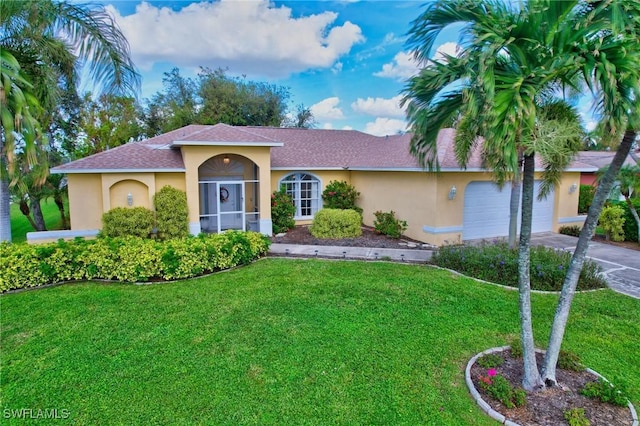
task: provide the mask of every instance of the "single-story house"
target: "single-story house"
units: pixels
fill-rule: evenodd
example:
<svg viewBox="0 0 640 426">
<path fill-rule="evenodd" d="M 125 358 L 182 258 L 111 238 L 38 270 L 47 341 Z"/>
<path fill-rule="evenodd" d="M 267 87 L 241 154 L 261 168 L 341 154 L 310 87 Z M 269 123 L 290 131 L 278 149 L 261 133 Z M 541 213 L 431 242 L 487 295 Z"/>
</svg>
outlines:
<svg viewBox="0 0 640 426">
<path fill-rule="evenodd" d="M 139 206 L 153 208 L 153 195 L 167 184 L 186 192 L 189 210 L 190 233 L 219 232 L 228 229 L 254 230 L 270 235 L 272 231 L 270 196 L 283 184 L 293 197 L 296 208 L 295 220 L 299 224 L 309 224 L 322 205 L 322 191 L 331 180 L 345 180 L 361 193 L 357 203 L 363 210 L 363 224 L 373 225 L 375 211 L 394 211 L 397 217 L 409 223 L 405 236 L 431 244 L 440 245 L 471 239 L 505 236 L 508 228 L 510 191 L 507 184 L 501 191 L 493 182 L 491 173 L 483 169 L 479 153 L 475 153 L 466 168 L 460 167 L 455 158 L 453 147 L 455 129 L 443 129 L 438 137 L 439 174 L 425 171 L 409 152 L 410 134 L 376 137 L 358 131 L 260 127 L 236 127 L 224 124 L 211 125 L 190 125 L 144 141 L 130 143 L 53 168 L 51 173 L 67 173 L 72 235 L 91 235 L 101 228 L 101 214 L 115 207 Z M 578 190 L 581 172 L 595 172 L 593 167 L 575 161 L 563 174 L 561 182 L 545 200 L 535 200 L 533 232 L 556 231 L 563 225 L 581 224 L 584 218 L 577 215 Z"/>
</svg>

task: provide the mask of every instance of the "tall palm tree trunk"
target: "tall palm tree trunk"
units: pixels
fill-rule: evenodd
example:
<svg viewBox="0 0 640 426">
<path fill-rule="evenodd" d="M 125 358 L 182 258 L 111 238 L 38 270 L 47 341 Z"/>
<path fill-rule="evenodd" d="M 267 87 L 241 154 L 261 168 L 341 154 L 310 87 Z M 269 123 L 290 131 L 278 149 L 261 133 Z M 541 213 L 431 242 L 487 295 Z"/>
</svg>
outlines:
<svg viewBox="0 0 640 426">
<path fill-rule="evenodd" d="M 30 202 L 30 206 L 33 217 L 35 224 L 35 231 L 47 231 L 46 224 L 43 215 L 41 207 L 41 198 L 31 197 Z"/>
<path fill-rule="evenodd" d="M 629 196 L 625 196 L 625 200 L 634 219 L 637 225 L 637 233 L 636 237 L 638 242 L 640 243 L 640 217 L 633 204 Z"/>
<path fill-rule="evenodd" d="M 544 382 L 548 387 L 557 384 L 556 375 L 557 362 L 571 306 L 578 280 L 583 267 L 589 243 L 593 235 L 603 206 L 613 186 L 619 171 L 630 151 L 632 144 L 636 137 L 637 132 L 629 128 L 626 132 L 610 166 L 598 185 L 593 201 L 590 207 L 575 250 L 569 265 L 554 318 L 548 345 L 542 369 Z"/>
<path fill-rule="evenodd" d="M 521 328 L 521 337 L 523 349 L 524 372 L 522 386 L 526 391 L 535 391 L 542 387 L 543 383 L 536 362 L 532 320 L 531 303 L 530 270 L 530 249 L 532 225 L 532 215 L 534 191 L 534 173 L 535 167 L 534 154 L 526 154 L 524 158 L 524 165 L 522 185 L 522 214 L 519 245 L 518 267 L 519 283 L 519 305 Z"/>
<path fill-rule="evenodd" d="M 518 169 L 514 170 L 514 175 L 511 182 L 510 205 L 510 212 L 508 236 L 508 245 L 510 249 L 515 249 L 517 244 L 518 228 L 517 229 L 518 216 L 522 187 L 521 172 L 523 160 L 523 154 L 522 149 L 518 149 Z"/>
</svg>

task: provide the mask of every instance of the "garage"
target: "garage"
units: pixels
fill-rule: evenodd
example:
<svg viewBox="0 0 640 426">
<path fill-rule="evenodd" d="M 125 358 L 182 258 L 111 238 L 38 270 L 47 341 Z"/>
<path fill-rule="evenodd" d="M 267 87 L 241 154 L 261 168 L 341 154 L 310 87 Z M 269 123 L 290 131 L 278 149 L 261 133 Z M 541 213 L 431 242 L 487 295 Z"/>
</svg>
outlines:
<svg viewBox="0 0 640 426">
<path fill-rule="evenodd" d="M 464 196 L 463 227 L 463 240 L 499 237 L 508 235 L 510 194 L 511 187 L 508 183 L 501 190 L 491 181 L 472 181 L 466 187 Z M 547 232 L 552 230 L 553 221 L 554 194 L 553 190 L 544 200 L 538 200 L 537 195 L 542 182 L 536 180 L 534 190 L 534 202 L 532 232 Z M 518 218 L 518 228 L 520 225 L 520 212 Z"/>
</svg>

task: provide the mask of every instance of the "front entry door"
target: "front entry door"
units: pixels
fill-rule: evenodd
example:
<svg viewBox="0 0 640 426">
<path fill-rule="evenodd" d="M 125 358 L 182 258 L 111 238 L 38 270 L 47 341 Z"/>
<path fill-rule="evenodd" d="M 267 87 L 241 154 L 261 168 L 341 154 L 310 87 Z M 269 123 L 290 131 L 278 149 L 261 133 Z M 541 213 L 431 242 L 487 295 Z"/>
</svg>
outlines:
<svg viewBox="0 0 640 426">
<path fill-rule="evenodd" d="M 244 191 L 244 182 L 238 182 L 226 181 L 224 182 L 218 182 L 218 197 L 220 217 L 219 216 L 220 223 L 218 229 L 222 231 L 230 229 L 245 230 Z"/>
<path fill-rule="evenodd" d="M 245 205 L 244 201 L 245 185 L 244 181 L 200 181 L 200 217 L 201 231 L 207 233 L 218 233 L 228 229 L 245 230 Z"/>
</svg>

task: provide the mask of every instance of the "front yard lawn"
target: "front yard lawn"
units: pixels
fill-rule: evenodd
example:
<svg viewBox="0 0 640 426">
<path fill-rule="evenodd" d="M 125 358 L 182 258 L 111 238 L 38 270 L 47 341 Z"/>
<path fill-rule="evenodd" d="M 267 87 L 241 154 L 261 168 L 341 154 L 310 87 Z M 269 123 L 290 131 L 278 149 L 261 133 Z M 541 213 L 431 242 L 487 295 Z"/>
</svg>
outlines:
<svg viewBox="0 0 640 426">
<path fill-rule="evenodd" d="M 518 332 L 517 293 L 424 266 L 392 263 L 275 259 L 263 260 L 242 268 L 192 280 L 143 286 L 99 283 L 70 284 L 0 296 L 2 360 L 1 377 L 3 419 L 13 410 L 58 410 L 76 424 L 384 424 L 495 425 L 475 404 L 465 386 L 463 368 L 471 356 L 484 349 L 507 344 Z M 628 383 L 635 406 L 640 402 L 640 362 L 640 301 L 606 290 L 576 295 L 564 347 L 580 355 L 585 364 L 609 378 Z M 532 295 L 537 345 L 545 345 L 557 295 Z"/>
</svg>

